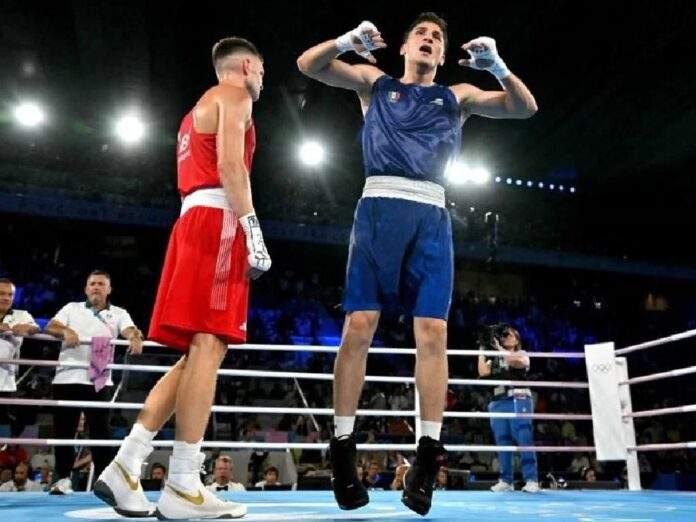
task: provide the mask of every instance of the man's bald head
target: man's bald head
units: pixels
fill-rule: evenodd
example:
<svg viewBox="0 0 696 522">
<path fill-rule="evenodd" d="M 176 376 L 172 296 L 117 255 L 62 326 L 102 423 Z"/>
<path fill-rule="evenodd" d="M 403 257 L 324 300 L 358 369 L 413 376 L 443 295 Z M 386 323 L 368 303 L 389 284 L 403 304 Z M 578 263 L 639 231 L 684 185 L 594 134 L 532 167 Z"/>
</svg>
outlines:
<svg viewBox="0 0 696 522">
<path fill-rule="evenodd" d="M 230 59 L 237 57 L 245 57 L 253 56 L 263 61 L 262 56 L 254 44 L 244 38 L 236 37 L 228 37 L 219 41 L 213 46 L 212 53 L 212 60 L 216 73 L 219 77 L 227 70 L 232 69 L 235 65 L 235 60 Z"/>
</svg>

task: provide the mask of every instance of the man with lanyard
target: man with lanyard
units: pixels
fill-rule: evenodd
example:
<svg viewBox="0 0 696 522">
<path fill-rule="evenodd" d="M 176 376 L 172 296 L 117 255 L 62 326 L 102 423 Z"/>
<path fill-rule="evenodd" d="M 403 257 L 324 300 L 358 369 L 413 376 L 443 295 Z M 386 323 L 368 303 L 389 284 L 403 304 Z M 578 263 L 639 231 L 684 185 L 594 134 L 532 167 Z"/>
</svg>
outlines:
<svg viewBox="0 0 696 522">
<path fill-rule="evenodd" d="M 465 82 L 448 86 L 434 83 L 438 68 L 444 64 L 448 37 L 446 21 L 434 13 L 421 13 L 406 30 L 399 50 L 404 59 L 404 75 L 392 77 L 374 65 L 376 61 L 370 51 L 387 47 L 375 25 L 367 21 L 336 39 L 330 39 L 305 51 L 297 60 L 299 69 L 306 75 L 325 84 L 354 91 L 359 99 L 365 121 L 362 131 L 363 160 L 366 183 L 356 209 L 349 250 L 343 306 L 346 313 L 341 344 L 334 367 L 334 437 L 331 442 L 334 493 L 340 509 L 356 509 L 369 503 L 369 495 L 356 476 L 355 414 L 364 381 L 367 354 L 382 311 L 396 306 L 412 317 L 417 350 L 415 378 L 421 406 L 420 435 L 415 461 L 405 476 L 402 503 L 423 516 L 431 509 L 433 487 L 438 470 L 446 463 L 446 453 L 440 437 L 448 378 L 446 335 L 454 272 L 451 221 L 445 205 L 445 167 L 457 158 L 461 143 L 461 125 L 472 115 L 494 118 L 528 118 L 537 111 L 536 102 L 526 85 L 504 65 L 492 38 L 479 37 L 461 46 L 471 58 L 459 60 L 460 65 L 488 71 L 498 79 L 501 89 L 487 92 Z M 337 58 L 341 53 L 353 51 L 372 63 L 353 65 Z"/>
<path fill-rule="evenodd" d="M 29 312 L 12 308 L 15 292 L 15 285 L 8 278 L 0 278 L 0 358 L 11 359 L 19 358 L 23 337 L 37 333 L 41 330 Z M 15 378 L 18 366 L 14 364 L 0 364 L 0 394 L 16 392 L 17 388 Z M 7 416 L 11 427 L 12 436 L 18 436 L 22 430 L 22 426 L 19 420 L 20 416 L 18 411 L 12 412 L 9 407 L 1 407 L 0 412 L 0 424 Z"/>
<path fill-rule="evenodd" d="M 488 358 L 480 354 L 478 361 L 478 372 L 480 377 L 515 381 L 526 380 L 530 367 L 530 358 L 521 350 L 520 335 L 516 329 L 508 325 L 495 325 L 488 328 L 486 334 L 479 339 L 479 349 L 484 350 L 497 350 L 509 352 L 509 356 Z M 491 418 L 490 422 L 497 446 L 533 446 L 533 426 L 530 419 L 507 418 Z M 493 397 L 487 409 L 492 413 L 533 413 L 534 409 L 530 388 L 518 388 L 507 386 L 498 386 L 494 388 Z M 526 483 L 522 490 L 531 493 L 539 492 L 538 476 L 536 456 L 535 452 L 522 452 L 520 456 L 523 476 Z M 495 492 L 505 492 L 514 491 L 513 471 L 513 452 L 499 452 L 500 472 L 500 481 L 490 489 Z"/>
<path fill-rule="evenodd" d="M 59 363 L 90 363 L 93 357 L 92 350 L 94 344 L 80 344 L 80 339 L 116 338 L 120 335 L 129 340 L 129 354 L 142 354 L 142 333 L 135 325 L 126 309 L 111 304 L 109 297 L 112 291 L 110 275 L 106 271 L 96 270 L 89 274 L 85 289 L 87 300 L 82 302 L 72 302 L 65 305 L 46 326 L 45 332 L 63 341 L 59 357 Z M 97 381 L 90 378 L 88 369 L 58 365 L 53 383 L 53 395 L 56 400 L 105 401 L 110 399 L 109 389 L 113 384 L 109 370 L 104 385 L 97 392 Z M 77 408 L 57 408 L 54 414 L 55 436 L 60 439 L 73 438 L 82 410 L 88 423 L 90 439 L 111 439 L 108 415 L 109 410 L 100 408 Z M 75 458 L 73 448 L 66 446 L 57 446 L 56 454 L 55 482 L 51 489 L 51 493 L 64 494 L 73 492 L 70 476 Z M 112 453 L 109 448 L 95 447 L 91 450 L 96 477 L 108 463 Z"/>
</svg>

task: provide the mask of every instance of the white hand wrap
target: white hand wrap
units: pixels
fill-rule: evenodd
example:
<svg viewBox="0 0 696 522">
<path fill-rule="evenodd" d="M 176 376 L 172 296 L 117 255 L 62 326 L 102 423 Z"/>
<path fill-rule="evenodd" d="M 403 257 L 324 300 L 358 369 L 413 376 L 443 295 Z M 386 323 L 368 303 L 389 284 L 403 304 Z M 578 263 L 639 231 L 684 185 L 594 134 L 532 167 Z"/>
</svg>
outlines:
<svg viewBox="0 0 696 522">
<path fill-rule="evenodd" d="M 467 50 L 473 62 L 470 66 L 475 69 L 482 70 L 487 70 L 500 80 L 505 78 L 511 74 L 505 63 L 499 55 L 497 49 L 495 39 L 488 37 L 479 37 L 468 43 L 473 44 L 473 48 Z"/>
<path fill-rule="evenodd" d="M 271 259 L 267 251 L 258 219 L 254 213 L 250 213 L 238 218 L 246 237 L 246 243 L 248 254 L 248 262 L 251 268 L 264 272 L 270 269 L 271 265 Z"/>
<path fill-rule="evenodd" d="M 358 27 L 344 34 L 336 39 L 336 47 L 340 54 L 349 51 L 353 51 L 365 58 L 370 55 L 370 51 L 377 49 L 377 47 L 372 41 L 368 33 L 370 31 L 378 32 L 376 26 L 372 23 L 368 21 L 363 21 Z M 364 48 L 359 50 L 357 47 L 356 39 L 358 39 Z"/>
</svg>

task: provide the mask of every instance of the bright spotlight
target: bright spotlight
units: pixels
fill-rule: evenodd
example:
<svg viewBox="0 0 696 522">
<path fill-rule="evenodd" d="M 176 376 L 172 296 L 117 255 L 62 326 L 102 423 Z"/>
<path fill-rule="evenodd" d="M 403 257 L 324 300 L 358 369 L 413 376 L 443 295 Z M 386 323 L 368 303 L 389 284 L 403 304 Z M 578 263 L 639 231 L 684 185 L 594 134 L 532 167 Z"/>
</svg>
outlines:
<svg viewBox="0 0 696 522">
<path fill-rule="evenodd" d="M 496 183 L 500 183 L 501 182 L 501 178 L 500 177 L 496 177 L 495 180 Z"/>
<path fill-rule="evenodd" d="M 445 176 L 448 181 L 454 185 L 459 185 L 467 183 L 470 179 L 470 170 L 462 161 L 457 160 L 449 162 L 445 170 Z"/>
<path fill-rule="evenodd" d="M 118 137 L 124 142 L 130 144 L 140 141 L 143 137 L 145 133 L 145 126 L 141 119 L 134 115 L 124 115 L 117 121 L 115 130 Z"/>
<path fill-rule="evenodd" d="M 576 190 L 575 187 L 570 187 L 570 189 L 569 189 L 571 193 L 575 193 Z"/>
<path fill-rule="evenodd" d="M 558 187 L 560 191 L 564 191 L 564 187 L 565 186 L 561 185 Z"/>
<path fill-rule="evenodd" d="M 521 186 L 522 184 L 522 180 L 518 179 L 518 181 L 517 179 L 515 183 L 517 186 Z"/>
<path fill-rule="evenodd" d="M 533 182 L 529 180 L 528 180 L 526 184 L 527 184 L 527 187 L 531 187 L 533 186 Z"/>
<path fill-rule="evenodd" d="M 469 178 L 474 184 L 481 185 L 486 183 L 490 180 L 491 176 L 490 172 L 486 169 L 482 167 L 477 167 L 469 170 Z"/>
<path fill-rule="evenodd" d="M 539 182 L 538 185 L 539 188 L 542 189 L 544 188 L 544 184 L 543 182 Z"/>
<path fill-rule="evenodd" d="M 555 189 L 555 185 L 554 184 L 550 184 L 549 187 L 550 190 L 554 190 Z"/>
<path fill-rule="evenodd" d="M 15 119 L 22 125 L 28 127 L 35 127 L 37 126 L 45 121 L 45 114 L 42 108 L 38 104 L 31 102 L 24 102 L 17 106 L 14 111 Z"/>
<path fill-rule="evenodd" d="M 506 181 L 506 182 L 508 185 L 512 184 L 512 180 L 511 178 L 507 178 Z"/>
<path fill-rule="evenodd" d="M 299 157 L 302 162 L 303 163 L 308 166 L 317 166 L 322 163 L 325 157 L 325 149 L 321 144 L 315 141 L 307 141 L 302 144 L 299 149 Z"/>
</svg>

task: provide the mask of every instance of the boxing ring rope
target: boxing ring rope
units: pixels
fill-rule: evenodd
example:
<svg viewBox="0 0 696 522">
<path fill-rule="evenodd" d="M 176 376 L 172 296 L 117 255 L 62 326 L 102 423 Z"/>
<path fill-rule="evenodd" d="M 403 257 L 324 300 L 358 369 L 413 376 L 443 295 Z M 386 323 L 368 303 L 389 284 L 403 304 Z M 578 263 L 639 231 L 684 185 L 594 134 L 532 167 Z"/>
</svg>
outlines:
<svg viewBox="0 0 696 522">
<path fill-rule="evenodd" d="M 496 380 L 487 379 L 483 381 L 479 379 L 450 379 L 449 383 L 454 385 L 499 386 L 503 385 L 525 387 L 562 387 L 584 389 L 588 388 L 588 384 L 583 382 L 565 381 L 530 381 Z M 333 374 L 323 374 L 315 373 L 251 370 L 229 369 L 219 369 L 217 375 L 226 376 L 261 378 L 294 378 L 301 379 L 333 381 Z M 0 364 L 32 365 L 36 366 L 76 368 L 89 369 L 89 363 L 71 362 L 62 362 L 45 360 L 14 358 L 0 358 Z M 110 364 L 105 368 L 113 370 L 130 370 L 144 372 L 153 372 L 166 373 L 172 366 L 121 364 Z M 365 382 L 380 382 L 406 384 L 415 384 L 415 377 L 381 376 L 365 376 Z"/>
<path fill-rule="evenodd" d="M 462 452 L 466 451 L 483 452 L 594 452 L 596 446 L 508 446 L 486 445 L 454 445 L 444 444 L 447 450 L 453 452 Z M 242 442 L 204 441 L 201 447 L 220 449 L 256 449 L 279 450 L 295 449 L 312 450 L 324 450 L 329 448 L 329 443 L 263 442 Z M 0 438 L 0 444 L 15 444 L 29 446 L 73 446 L 78 443 L 85 446 L 112 447 L 119 447 L 123 441 L 110 439 L 49 439 L 27 438 Z M 626 447 L 630 451 L 659 451 L 681 449 L 696 449 L 696 441 L 689 442 L 649 444 Z M 416 444 L 401 444 L 385 443 L 371 444 L 357 444 L 358 451 L 412 451 L 416 450 Z M 155 447 L 173 447 L 174 440 L 154 440 L 151 444 Z"/>
<path fill-rule="evenodd" d="M 144 403 L 133 403 L 90 401 L 7 398 L 0 398 L 0 404 L 20 406 L 30 406 L 79 408 L 94 408 L 136 410 L 142 409 Z M 560 414 L 524 413 L 458 412 L 444 412 L 443 416 L 449 418 L 514 418 L 544 420 L 592 420 L 591 414 Z M 308 414 L 330 416 L 334 416 L 334 410 L 329 408 L 301 408 L 238 406 L 213 405 L 211 411 L 217 413 L 246 413 L 269 414 Z M 355 416 L 370 416 L 413 417 L 418 413 L 414 410 L 364 410 L 358 409 Z"/>
<path fill-rule="evenodd" d="M 142 403 L 0 398 L 0 404 L 20 406 L 68 407 L 140 410 Z M 292 449 L 326 450 L 329 443 L 230 441 L 211 441 L 202 443 L 204 448 L 287 450 Z M 512 452 L 595 452 L 595 446 L 527 446 L 459 445 L 444 445 L 448 451 Z M 499 386 L 588 389 L 588 382 L 565 381 L 530 381 L 459 379 L 449 379 L 450 385 Z M 461 412 L 443 412 L 446 418 L 523 418 L 543 420 L 592 420 L 592 414 L 576 413 L 564 414 Z M 231 406 L 214 405 L 211 412 L 240 413 L 334 415 L 331 408 L 303 408 Z M 304 379 L 331 381 L 334 375 L 298 372 L 220 369 L 218 375 L 234 377 Z M 118 447 L 122 442 L 115 440 L 13 438 L 0 438 L 0 444 L 18 444 L 30 446 L 74 446 L 78 441 L 81 445 Z M 321 353 L 337 353 L 338 347 L 295 345 L 274 345 L 247 344 L 243 345 L 229 345 L 230 349 L 268 352 L 273 351 Z M 628 388 L 632 385 L 696 373 L 696 366 L 636 377 L 618 380 L 617 384 Z M 696 337 L 695 329 L 613 351 L 616 357 L 675 341 Z M 696 449 L 696 440 L 687 442 L 627 445 L 626 449 L 635 456 L 635 452 Z M 643 418 L 672 414 L 696 412 L 696 404 L 633 412 L 622 412 L 623 419 Z M 16 358 L 12 359 L 0 359 L 0 364 L 27 365 L 38 367 L 60 367 L 90 368 L 88 363 L 66 362 Z M 419 419 L 418 394 L 414 410 L 357 410 L 357 416 L 412 417 Z M 386 444 L 358 444 L 357 449 L 363 451 L 414 451 L 417 444 Z M 165 373 L 171 366 L 154 365 L 110 364 L 106 367 L 114 370 Z M 528 357 L 547 358 L 585 358 L 584 352 L 529 352 Z M 486 350 L 448 350 L 448 356 L 505 356 L 506 352 Z M 365 381 L 410 384 L 416 383 L 414 377 L 366 376 Z M 416 355 L 416 349 L 394 348 L 370 348 L 369 353 L 378 354 Z M 55 337 L 43 334 L 28 336 L 39 340 L 58 341 Z M 156 441 L 152 444 L 157 447 L 171 447 L 174 441 Z M 128 346 L 128 340 L 111 340 L 115 346 Z M 143 345 L 149 347 L 164 347 L 157 343 L 146 340 Z M 90 344 L 90 339 L 80 339 L 80 344 Z M 635 484 L 629 480 L 629 489 L 636 489 Z M 636 488 L 640 489 L 639 476 Z"/>
<path fill-rule="evenodd" d="M 682 413 L 689 413 L 696 412 L 696 404 L 672 407 L 649 410 L 634 412 L 623 416 L 625 417 L 636 418 L 642 418 L 673 414 Z"/>
<path fill-rule="evenodd" d="M 653 381 L 671 377 L 681 376 L 696 373 L 696 366 L 685 367 L 685 368 L 641 376 L 629 379 L 625 381 L 620 381 L 619 384 L 635 384 Z"/>
<path fill-rule="evenodd" d="M 270 345 L 249 343 L 251 344 L 240 344 L 228 345 L 229 350 L 260 351 L 267 352 L 271 351 L 292 352 L 327 353 L 337 354 L 339 346 L 305 345 Z M 476 356 L 481 355 L 503 357 L 508 353 L 497 350 L 470 350 L 448 349 L 446 354 L 454 356 Z M 532 358 L 584 358 L 585 354 L 581 352 L 526 352 L 526 355 Z M 416 355 L 417 351 L 409 348 L 371 347 L 367 353 L 371 354 L 394 355 Z M 57 342 L 62 340 L 47 334 L 35 334 L 24 337 L 32 339 Z M 143 341 L 143 347 L 166 348 L 166 346 L 153 341 Z M 112 339 L 111 344 L 115 346 L 129 346 L 129 341 L 121 339 Z M 79 338 L 79 344 L 84 345 L 92 344 L 90 338 Z"/>
<path fill-rule="evenodd" d="M 637 351 L 649 348 L 666 344 L 674 341 L 678 341 L 694 337 L 696 337 L 696 329 L 694 329 L 653 340 L 626 347 L 615 351 L 615 355 L 623 355 Z"/>
<path fill-rule="evenodd" d="M 594 451 L 594 446 L 507 446 L 485 445 L 449 445 L 444 445 L 448 451 L 457 452 L 467 451 L 496 452 L 500 451 L 511 452 L 523 451 L 528 452 L 589 452 Z M 202 448 L 229 449 L 256 449 L 279 450 L 293 449 L 314 450 L 325 450 L 329 448 L 329 443 L 261 442 L 227 442 L 203 441 Z M 46 439 L 26 438 L 22 439 L 0 438 L 0 444 L 17 444 L 29 446 L 70 446 L 76 443 L 76 439 Z M 417 444 L 372 443 L 357 444 L 357 451 L 415 451 Z M 116 447 L 121 445 L 121 441 L 108 439 L 79 439 L 78 442 L 87 446 Z M 154 440 L 152 443 L 154 447 L 169 447 L 173 446 L 174 441 L 168 440 Z"/>
</svg>

